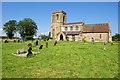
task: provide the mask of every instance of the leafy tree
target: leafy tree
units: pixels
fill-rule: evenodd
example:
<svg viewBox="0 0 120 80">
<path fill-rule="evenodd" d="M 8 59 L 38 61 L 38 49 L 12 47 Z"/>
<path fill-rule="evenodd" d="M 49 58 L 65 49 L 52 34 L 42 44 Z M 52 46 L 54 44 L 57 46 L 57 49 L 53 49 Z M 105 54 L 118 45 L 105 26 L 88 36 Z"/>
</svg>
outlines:
<svg viewBox="0 0 120 80">
<path fill-rule="evenodd" d="M 115 41 L 120 41 L 120 34 L 114 34 L 116 35 L 112 36 L 112 40 Z"/>
<path fill-rule="evenodd" d="M 16 31 L 17 23 L 17 21 L 15 20 L 10 20 L 4 24 L 3 30 L 5 31 L 8 38 L 12 39 Z"/>
<path fill-rule="evenodd" d="M 38 36 L 43 40 L 45 40 L 43 41 L 49 40 L 49 36 L 45 35 L 40 34 L 42 35 Z"/>
<path fill-rule="evenodd" d="M 18 30 L 20 34 L 22 39 L 25 40 L 33 39 L 33 37 L 37 32 L 37 26 L 35 22 L 31 19 L 30 18 L 27 18 L 23 19 L 23 20 L 18 22 L 18 25 L 17 30 Z"/>
</svg>

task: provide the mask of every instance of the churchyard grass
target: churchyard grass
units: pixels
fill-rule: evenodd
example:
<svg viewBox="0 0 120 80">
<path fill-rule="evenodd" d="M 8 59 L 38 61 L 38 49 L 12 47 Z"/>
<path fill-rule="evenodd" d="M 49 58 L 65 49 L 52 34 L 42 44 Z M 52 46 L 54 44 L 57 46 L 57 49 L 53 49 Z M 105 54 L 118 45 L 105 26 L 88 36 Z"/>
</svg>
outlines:
<svg viewBox="0 0 120 80">
<path fill-rule="evenodd" d="M 34 46 L 32 47 L 32 51 L 37 52 L 41 52 L 38 54 L 28 58 L 24 57 L 21 57 L 13 55 L 17 50 L 17 49 L 21 49 L 24 48 L 27 52 L 28 47 L 27 44 L 30 43 L 34 44 L 35 40 L 34 42 L 30 41 L 26 41 L 28 42 L 20 43 L 15 42 L 17 43 L 12 42 L 6 43 L 2 43 L 2 77 L 5 78 L 112 78 L 117 77 L 118 71 L 118 43 L 115 43 L 115 41 L 113 45 L 109 44 L 111 43 L 107 43 L 106 48 L 106 50 L 104 50 L 104 43 L 100 42 L 98 42 L 93 45 L 93 44 L 88 42 L 84 43 L 78 42 L 74 42 L 60 41 L 55 47 L 53 41 L 48 41 L 48 48 L 45 47 L 45 42 L 43 41 L 39 41 L 39 45 L 42 44 L 44 45 L 42 50 L 39 50 L 39 46 Z"/>
</svg>

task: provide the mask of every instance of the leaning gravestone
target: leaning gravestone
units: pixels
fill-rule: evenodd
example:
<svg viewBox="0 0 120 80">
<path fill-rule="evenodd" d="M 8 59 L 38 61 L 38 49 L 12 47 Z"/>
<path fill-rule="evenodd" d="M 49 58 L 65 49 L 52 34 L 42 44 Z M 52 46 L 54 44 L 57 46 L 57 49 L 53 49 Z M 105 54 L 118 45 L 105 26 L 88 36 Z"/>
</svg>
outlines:
<svg viewBox="0 0 120 80">
<path fill-rule="evenodd" d="M 39 49 L 42 49 L 43 45 L 40 45 Z"/>
<path fill-rule="evenodd" d="M 36 47 L 38 45 L 38 41 L 37 40 L 34 44 Z"/>
<path fill-rule="evenodd" d="M 57 42 L 58 41 L 55 41 L 54 46 L 56 46 Z"/>
<path fill-rule="evenodd" d="M 28 44 L 28 48 L 29 46 L 27 57 L 32 56 L 33 52 L 32 54 L 32 44 L 30 44 L 32 43 Z"/>
</svg>

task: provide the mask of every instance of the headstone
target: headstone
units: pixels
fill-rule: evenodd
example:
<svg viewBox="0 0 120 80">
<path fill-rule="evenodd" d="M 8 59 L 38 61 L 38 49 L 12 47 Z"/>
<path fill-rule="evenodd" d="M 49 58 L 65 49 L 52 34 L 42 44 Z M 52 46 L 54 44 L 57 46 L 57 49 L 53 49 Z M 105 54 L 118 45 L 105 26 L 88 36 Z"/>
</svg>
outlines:
<svg viewBox="0 0 120 80">
<path fill-rule="evenodd" d="M 106 50 L 106 42 L 104 42 L 104 50 Z"/>
<path fill-rule="evenodd" d="M 30 44 L 32 43 L 28 44 L 28 48 L 29 46 L 27 57 L 32 56 L 33 52 L 32 54 L 32 44 Z"/>
<path fill-rule="evenodd" d="M 58 41 L 55 41 L 54 46 L 56 46 L 57 42 Z"/>
<path fill-rule="evenodd" d="M 20 41 L 21 40 L 18 40 L 18 44 Z"/>
<path fill-rule="evenodd" d="M 7 39 L 6 41 L 5 39 L 4 43 L 8 43 Z"/>
<path fill-rule="evenodd" d="M 38 45 L 38 41 L 37 40 L 34 44 L 36 47 Z"/>
<path fill-rule="evenodd" d="M 39 49 L 42 49 L 43 45 L 40 45 Z"/>
<path fill-rule="evenodd" d="M 23 54 L 27 52 L 23 49 L 18 49 L 17 52 L 17 54 Z"/>
<path fill-rule="evenodd" d="M 113 45 L 113 42 L 111 42 L 111 45 Z"/>
<path fill-rule="evenodd" d="M 46 48 L 48 48 L 48 42 L 46 42 Z"/>
<path fill-rule="evenodd" d="M 14 40 L 14 44 L 16 41 L 17 40 Z"/>
<path fill-rule="evenodd" d="M 92 42 L 94 45 L 94 38 L 92 36 Z"/>
</svg>

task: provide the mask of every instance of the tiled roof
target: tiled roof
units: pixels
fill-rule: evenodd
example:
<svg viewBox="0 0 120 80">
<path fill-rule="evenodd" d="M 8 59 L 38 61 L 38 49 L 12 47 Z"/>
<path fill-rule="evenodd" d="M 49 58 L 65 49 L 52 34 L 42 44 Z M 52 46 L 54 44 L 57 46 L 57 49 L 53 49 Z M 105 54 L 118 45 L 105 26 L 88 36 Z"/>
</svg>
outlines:
<svg viewBox="0 0 120 80">
<path fill-rule="evenodd" d="M 72 23 L 67 23 L 63 25 L 66 25 L 77 24 L 82 24 L 84 22 L 74 22 Z"/>
<path fill-rule="evenodd" d="M 80 33 L 80 31 L 63 31 L 64 34 L 70 35 L 72 35 L 70 34 L 75 35 Z"/>
<path fill-rule="evenodd" d="M 101 32 L 109 32 L 109 27 L 108 23 L 103 23 L 105 24 L 85 24 L 83 27 L 83 32 L 98 32 L 96 33 Z"/>
</svg>

